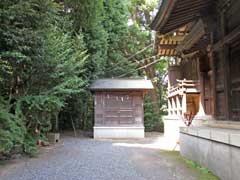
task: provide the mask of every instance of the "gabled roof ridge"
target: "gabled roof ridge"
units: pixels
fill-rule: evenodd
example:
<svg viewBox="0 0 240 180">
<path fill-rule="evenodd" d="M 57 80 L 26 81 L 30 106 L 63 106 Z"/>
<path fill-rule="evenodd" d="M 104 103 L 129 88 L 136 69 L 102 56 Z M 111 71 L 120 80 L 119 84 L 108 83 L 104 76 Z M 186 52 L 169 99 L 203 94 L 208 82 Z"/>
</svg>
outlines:
<svg viewBox="0 0 240 180">
<path fill-rule="evenodd" d="M 153 89 L 153 86 L 151 80 L 141 79 L 143 78 L 139 79 L 123 78 L 114 79 L 108 78 L 110 79 L 100 79 L 96 80 L 91 84 L 90 89 L 93 90 L 142 90 Z"/>
</svg>

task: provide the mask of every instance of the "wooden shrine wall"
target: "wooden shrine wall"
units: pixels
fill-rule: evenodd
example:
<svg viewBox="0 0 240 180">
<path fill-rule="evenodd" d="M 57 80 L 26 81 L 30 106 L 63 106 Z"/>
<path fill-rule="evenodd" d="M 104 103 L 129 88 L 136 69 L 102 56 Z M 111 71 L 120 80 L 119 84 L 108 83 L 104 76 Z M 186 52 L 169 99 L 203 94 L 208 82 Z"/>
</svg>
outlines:
<svg viewBox="0 0 240 180">
<path fill-rule="evenodd" d="M 198 69 L 197 60 L 195 59 L 191 59 L 193 60 L 189 60 L 186 62 L 182 63 L 180 68 L 181 68 L 182 75 L 182 79 L 184 79 L 184 78 L 188 80 L 196 80 L 200 79 L 198 77 Z"/>
<path fill-rule="evenodd" d="M 209 115 L 213 115 L 214 114 L 213 95 L 213 82 L 212 84 L 213 72 L 210 63 L 209 58 L 205 55 L 200 58 L 199 61 L 200 78 L 200 85 L 202 86 L 201 91 L 202 97 L 201 95 L 201 100 L 204 107 L 205 114 Z"/>
<path fill-rule="evenodd" d="M 134 92 L 96 92 L 95 99 L 95 126 L 117 126 L 115 127 L 122 126 L 143 126 L 143 120 L 144 116 L 143 107 L 143 93 L 141 92 L 136 91 Z"/>
<path fill-rule="evenodd" d="M 218 25 L 215 42 L 217 42 L 228 36 L 230 33 L 234 39 L 227 43 L 222 45 L 214 54 L 215 73 L 216 91 L 216 115 L 217 119 L 230 120 L 235 120 L 240 121 L 240 38 L 232 33 L 235 29 L 240 27 L 240 15 L 239 11 L 240 7 L 240 0 L 230 0 L 230 6 L 226 7 L 219 11 L 218 18 Z"/>
<path fill-rule="evenodd" d="M 229 62 L 230 68 L 230 99 L 229 97 L 230 105 L 230 111 L 231 119 L 240 121 L 240 43 L 236 44 L 238 45 L 232 46 L 231 45 L 230 52 L 230 64 Z"/>
<path fill-rule="evenodd" d="M 225 118 L 225 109 L 226 105 L 225 100 L 225 93 L 224 76 L 224 63 L 220 56 L 220 54 L 217 54 L 219 55 L 215 57 L 216 59 L 215 58 L 216 74 L 216 93 L 216 116 L 221 119 Z"/>
<path fill-rule="evenodd" d="M 186 79 L 189 80 L 199 80 L 198 75 L 198 65 L 196 60 L 188 60 L 188 61 L 181 64 L 182 65 L 177 65 L 171 66 L 169 64 L 168 71 L 168 76 L 169 88 L 177 84 L 177 79 L 180 80 Z"/>
<path fill-rule="evenodd" d="M 229 101 L 229 110 L 231 120 L 235 120 L 240 121 L 240 38 L 236 39 L 233 39 L 235 40 L 228 45 L 229 51 L 228 58 L 229 62 L 229 96 L 230 94 Z M 240 27 L 240 12 L 239 14 L 240 6 L 240 1 L 238 0 L 231 0 L 231 4 L 228 10 L 227 9 L 226 18 L 227 26 L 226 28 L 227 34 L 231 33 L 233 30 Z"/>
<path fill-rule="evenodd" d="M 179 79 L 182 79 L 182 73 L 179 65 L 170 66 L 169 64 L 168 71 L 168 84 L 169 88 L 175 85 L 176 83 L 177 85 L 177 81 L 175 80 Z"/>
<path fill-rule="evenodd" d="M 240 6 L 240 1 L 238 0 L 231 0 L 231 4 L 229 8 L 227 10 L 226 14 L 227 22 L 226 20 L 227 24 L 227 33 L 231 32 L 233 29 L 238 28 L 236 27 L 240 25 L 240 12 L 239 14 Z"/>
</svg>

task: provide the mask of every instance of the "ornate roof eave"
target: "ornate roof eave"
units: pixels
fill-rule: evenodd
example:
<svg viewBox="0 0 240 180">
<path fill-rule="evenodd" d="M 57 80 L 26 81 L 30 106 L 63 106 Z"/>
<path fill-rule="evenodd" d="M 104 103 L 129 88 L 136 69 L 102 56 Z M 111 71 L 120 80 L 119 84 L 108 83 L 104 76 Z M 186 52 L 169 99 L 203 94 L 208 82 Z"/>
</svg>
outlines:
<svg viewBox="0 0 240 180">
<path fill-rule="evenodd" d="M 153 30 L 160 32 L 161 34 L 165 34 L 175 30 L 191 22 L 195 21 L 200 18 L 207 15 L 211 11 L 211 7 L 214 1 L 210 0 L 200 0 L 196 1 L 190 0 L 163 0 L 163 1 L 156 16 L 152 22 L 150 26 Z"/>
<path fill-rule="evenodd" d="M 185 39 L 180 43 L 182 44 L 179 44 L 176 48 L 177 51 L 182 51 L 187 50 L 193 47 L 193 45 L 197 43 L 206 33 L 205 26 L 202 20 L 203 19 L 199 19 L 195 25 L 193 27 L 188 35 L 186 35 Z"/>
<path fill-rule="evenodd" d="M 156 15 L 151 24 L 150 23 L 150 28 L 153 30 L 157 31 L 162 28 L 165 24 L 165 23 L 170 15 L 172 11 L 177 0 L 162 0 L 162 4 L 160 6 L 159 10 Z"/>
</svg>

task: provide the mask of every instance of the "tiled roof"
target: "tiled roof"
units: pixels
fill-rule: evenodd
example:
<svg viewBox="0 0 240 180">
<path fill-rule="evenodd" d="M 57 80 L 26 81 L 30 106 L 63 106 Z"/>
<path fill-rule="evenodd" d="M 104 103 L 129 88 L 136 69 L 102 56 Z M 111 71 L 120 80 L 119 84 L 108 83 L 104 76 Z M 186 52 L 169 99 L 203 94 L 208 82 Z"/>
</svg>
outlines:
<svg viewBox="0 0 240 180">
<path fill-rule="evenodd" d="M 99 79 L 92 83 L 91 87 L 90 85 L 90 90 L 94 91 L 101 90 L 146 90 L 153 89 L 153 86 L 151 81 L 150 80 L 140 79 Z"/>
</svg>

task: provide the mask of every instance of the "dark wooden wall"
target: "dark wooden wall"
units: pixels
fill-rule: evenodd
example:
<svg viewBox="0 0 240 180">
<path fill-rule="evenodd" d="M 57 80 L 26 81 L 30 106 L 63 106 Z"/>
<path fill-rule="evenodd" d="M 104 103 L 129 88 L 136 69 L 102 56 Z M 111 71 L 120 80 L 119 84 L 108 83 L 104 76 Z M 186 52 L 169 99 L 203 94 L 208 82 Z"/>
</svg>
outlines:
<svg viewBox="0 0 240 180">
<path fill-rule="evenodd" d="M 175 65 L 173 66 L 169 66 L 168 69 L 168 79 L 169 87 L 173 86 L 178 83 L 177 82 L 176 80 L 178 79 L 182 79 L 182 74 L 181 69 L 179 65 Z"/>
<path fill-rule="evenodd" d="M 219 119 L 224 119 L 225 117 L 225 108 L 226 104 L 225 99 L 225 93 L 224 76 L 224 65 L 223 60 L 219 56 L 222 54 L 217 54 L 215 58 L 216 74 L 216 114 Z"/>
<path fill-rule="evenodd" d="M 205 114 L 209 115 L 213 115 L 214 114 L 213 89 L 213 85 L 212 80 L 213 76 L 213 72 L 212 68 L 210 64 L 210 61 L 207 55 L 206 55 L 199 57 L 199 75 L 201 90 L 201 102 L 204 108 Z"/>
<path fill-rule="evenodd" d="M 197 80 L 199 79 L 198 74 L 198 67 L 197 60 L 195 59 L 191 59 L 193 60 L 188 60 L 188 61 L 181 64 L 182 79 L 184 79 L 184 78 L 188 80 Z"/>
<path fill-rule="evenodd" d="M 240 1 L 238 0 L 231 0 L 231 2 L 230 7 L 227 8 L 226 15 L 227 23 L 226 27 L 227 29 L 227 33 L 229 33 L 238 26 L 240 25 Z"/>
<path fill-rule="evenodd" d="M 96 92 L 95 99 L 95 126 L 110 126 L 110 127 L 114 126 L 118 127 L 119 126 L 143 126 L 143 120 L 144 116 L 143 111 L 143 92 L 137 91 L 132 92 L 128 91 L 124 92 L 125 91 L 119 92 Z"/>
<path fill-rule="evenodd" d="M 230 70 L 230 75 L 229 73 L 230 79 L 230 99 L 229 97 L 230 105 L 230 114 L 232 119 L 240 121 L 240 44 L 233 46 L 231 46 L 230 51 L 230 64 L 229 62 Z"/>
<path fill-rule="evenodd" d="M 221 4 L 218 4 L 218 19 L 217 21 L 218 27 L 216 31 L 216 36 L 215 43 L 216 43 L 222 40 L 226 37 L 235 37 L 226 43 L 227 42 L 221 41 L 223 42 L 221 46 L 214 54 L 214 59 L 216 79 L 216 97 L 215 101 L 216 107 L 216 118 L 226 120 L 235 120 L 240 121 L 240 37 L 233 35 L 238 32 L 232 33 L 235 29 L 240 27 L 240 12 L 239 14 L 240 6 L 240 0 L 231 0 L 230 5 L 226 5 L 222 8 Z M 223 4 L 225 1 L 218 1 Z"/>
<path fill-rule="evenodd" d="M 176 83 L 177 85 L 177 79 L 181 80 L 185 79 L 190 80 L 199 80 L 198 73 L 198 64 L 196 60 L 189 60 L 185 62 L 180 64 L 181 65 L 169 65 L 168 69 L 168 73 L 169 87 L 174 86 Z"/>
<path fill-rule="evenodd" d="M 198 45 L 201 50 L 197 57 L 193 57 L 189 60 L 184 59 L 183 63 L 177 66 L 169 67 L 169 87 L 170 87 L 176 84 L 176 79 L 200 80 L 201 102 L 204 106 L 205 114 L 213 115 L 220 120 L 233 120 L 240 121 L 240 0 L 219 0 L 213 2 L 213 11 L 206 13 L 203 18 L 205 34 L 202 38 L 203 42 L 201 46 L 201 38 Z"/>
</svg>

